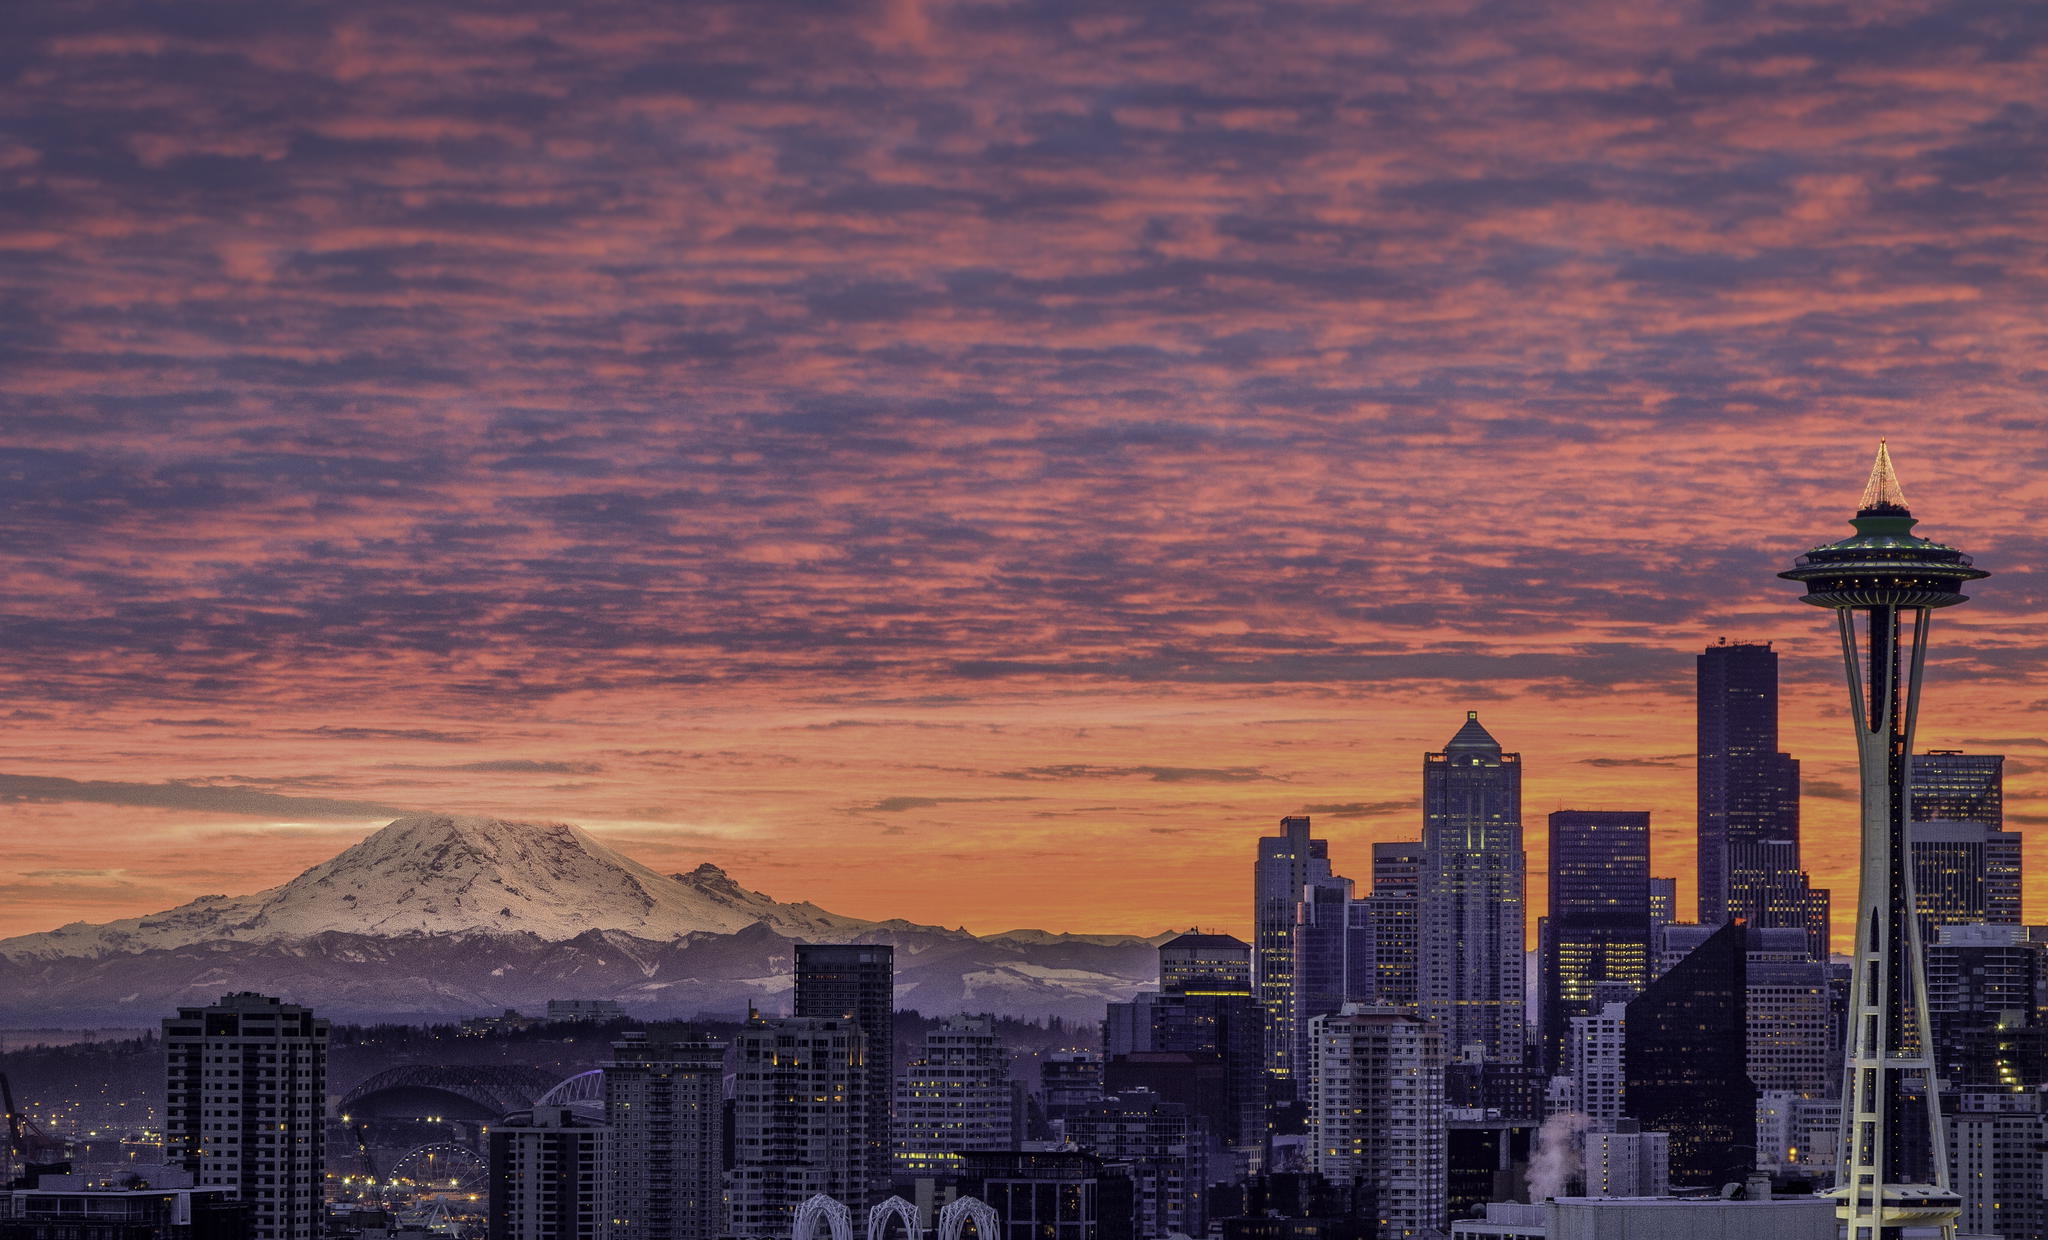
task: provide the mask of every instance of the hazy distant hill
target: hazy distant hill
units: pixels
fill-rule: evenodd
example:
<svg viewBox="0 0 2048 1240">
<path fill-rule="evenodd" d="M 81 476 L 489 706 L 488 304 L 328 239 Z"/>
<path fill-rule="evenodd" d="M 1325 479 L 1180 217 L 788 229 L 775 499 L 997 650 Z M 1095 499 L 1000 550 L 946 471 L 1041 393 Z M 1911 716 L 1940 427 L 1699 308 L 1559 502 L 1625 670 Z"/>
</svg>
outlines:
<svg viewBox="0 0 2048 1240">
<path fill-rule="evenodd" d="M 686 875 L 662 875 L 608 848 L 574 826 L 443 816 L 406 817 L 277 888 L 242 897 L 208 896 L 163 913 L 0 940 L 0 1024 L 148 1023 L 178 1005 L 211 1001 L 230 988 L 281 994 L 342 1018 L 441 1017 L 537 1005 L 552 997 L 614 998 L 648 1014 L 741 1013 L 749 1003 L 785 1011 L 795 941 L 887 942 L 896 945 L 899 1006 L 933 1012 L 964 1010 L 1087 1018 L 1152 982 L 1156 974 L 1155 939 L 1016 931 L 986 937 L 901 921 L 869 922 L 749 891 L 708 863 Z"/>
</svg>

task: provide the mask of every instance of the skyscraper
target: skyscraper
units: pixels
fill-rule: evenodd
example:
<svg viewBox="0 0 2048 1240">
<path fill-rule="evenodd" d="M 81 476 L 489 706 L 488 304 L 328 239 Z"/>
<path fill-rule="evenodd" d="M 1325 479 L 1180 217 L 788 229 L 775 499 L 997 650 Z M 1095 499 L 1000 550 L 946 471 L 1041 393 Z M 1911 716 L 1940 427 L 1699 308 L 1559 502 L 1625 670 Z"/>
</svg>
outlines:
<svg viewBox="0 0 2048 1240">
<path fill-rule="evenodd" d="M 1560 810 L 1549 815 L 1549 908 L 1539 972 L 1546 1063 L 1560 1065 L 1572 1017 L 1593 1014 L 1596 988 L 1605 983 L 1638 993 L 1650 977 L 1649 813 L 1645 811 L 1592 811 Z"/>
<path fill-rule="evenodd" d="M 1356 942 L 1351 1000 L 1385 1006 L 1418 1007 L 1420 1000 L 1420 917 L 1422 878 L 1427 858 L 1420 841 L 1374 843 L 1371 890 L 1355 916 Z"/>
<path fill-rule="evenodd" d="M 1827 893 L 1814 890 L 1800 866 L 1799 763 L 1778 749 L 1778 655 L 1769 643 L 1725 643 L 1706 648 L 1697 658 L 1698 827 L 1699 921 L 1711 927 L 1737 917 L 1758 928 L 1807 927 L 1812 941 L 1812 955 L 1824 959 L 1828 949 Z"/>
<path fill-rule="evenodd" d="M 1283 1081 L 1292 1077 L 1297 1030 L 1294 1018 L 1294 937 L 1298 907 L 1305 887 L 1312 881 L 1332 877 L 1326 841 L 1311 837 L 1311 821 L 1306 815 L 1282 818 L 1280 835 L 1260 838 L 1255 866 L 1253 987 L 1265 1016 L 1266 1061 L 1269 1072 Z"/>
<path fill-rule="evenodd" d="M 1520 754 L 1505 753 L 1472 711 L 1443 751 L 1425 754 L 1423 795 L 1425 860 L 1421 906 L 1421 1012 L 1442 1028 L 1448 1053 L 1454 1056 L 1476 1043 L 1488 1060 L 1520 1064 L 1525 1047 L 1524 1012 L 1525 858 L 1522 847 Z"/>
<path fill-rule="evenodd" d="M 1448 1137 L 1444 1090 L 1445 1051 L 1441 1027 L 1404 1010 L 1349 1004 L 1340 1012 L 1311 1020 L 1313 1060 L 1309 1073 L 1308 1133 L 1315 1171 L 1338 1186 L 1363 1186 L 1375 1194 L 1383 1238 L 1441 1234 L 1448 1221 Z"/>
<path fill-rule="evenodd" d="M 1296 907 L 1291 1013 L 1297 1035 L 1293 1063 L 1306 1062 L 1309 1021 L 1312 1017 L 1335 1012 L 1344 1004 L 1349 980 L 1348 955 L 1352 885 L 1349 879 L 1334 876 L 1312 880 L 1306 884 Z"/>
<path fill-rule="evenodd" d="M 604 1101 L 614 1162 L 611 1174 L 616 1240 L 713 1240 L 724 1228 L 722 1163 L 724 1139 L 724 1044 L 709 1041 L 660 1045 L 649 1043 L 644 1034 L 629 1033 L 612 1045 L 612 1059 L 604 1065 Z"/>
<path fill-rule="evenodd" d="M 1755 1160 L 1755 1105 L 1758 1092 L 1748 1075 L 1746 1001 L 1747 933 L 1741 922 L 1727 922 L 1626 1006 L 1624 1020 L 1624 1111 L 1645 1130 L 1670 1133 L 1670 1180 L 1675 1186 L 1713 1186 L 1746 1180 Z"/>
<path fill-rule="evenodd" d="M 1780 576 L 1805 585 L 1805 602 L 1836 610 L 1861 773 L 1862 845 L 1838 1186 L 1840 1213 L 1850 1240 L 1890 1240 L 1914 1225 L 1952 1236 L 1961 1200 L 1950 1190 L 1928 1020 L 1918 921 L 1913 899 L 1908 827 L 1911 756 L 1932 609 L 1963 603 L 1962 584 L 1989 575 L 1958 550 L 1919 537 L 1882 441 L 1848 539 L 1813 548 Z"/>
<path fill-rule="evenodd" d="M 2021 838 L 2018 832 L 1997 831 L 1975 822 L 1916 821 L 1910 825 L 1911 858 L 1916 906 L 1921 918 L 1923 941 L 1931 938 L 1931 927 L 1960 924 L 2020 924 L 2022 891 Z"/>
<path fill-rule="evenodd" d="M 200 1187 L 227 1187 L 253 1206 L 252 1240 L 314 1240 L 322 1222 L 328 1023 L 305 1009 L 262 994 L 231 993 L 209 1008 L 184 1008 L 163 1022 L 166 1067 L 165 1156 L 193 1173 Z"/>
<path fill-rule="evenodd" d="M 2003 755 L 1969 754 L 1954 750 L 1930 750 L 1915 757 L 1911 763 L 1910 816 L 1914 822 L 1973 822 L 1995 831 L 2003 830 L 2002 793 Z"/>
<path fill-rule="evenodd" d="M 863 1191 L 845 1203 L 860 1210 L 881 1200 L 887 1194 L 890 1162 L 890 1110 L 894 1080 L 894 991 L 893 947 L 873 944 L 800 944 L 796 946 L 796 1015 L 801 1018 L 852 1020 L 865 1040 L 859 1067 L 865 1140 Z"/>
<path fill-rule="evenodd" d="M 866 1141 L 866 1035 L 856 1022 L 842 1018 L 755 1019 L 736 1033 L 733 1042 L 733 1162 L 727 1181 L 727 1235 L 765 1237 L 789 1233 L 796 1208 L 815 1194 L 826 1194 L 852 1207 L 867 1200 L 870 1188 Z"/>
<path fill-rule="evenodd" d="M 898 1080 L 894 1120 L 894 1169 L 904 1175 L 933 1175 L 956 1171 L 963 1152 L 1019 1148 L 1020 1134 L 1014 1107 L 1008 1052 L 995 1031 L 992 1017 L 963 1015 L 952 1018 L 926 1033 L 923 1053 L 908 1065 Z"/>
</svg>

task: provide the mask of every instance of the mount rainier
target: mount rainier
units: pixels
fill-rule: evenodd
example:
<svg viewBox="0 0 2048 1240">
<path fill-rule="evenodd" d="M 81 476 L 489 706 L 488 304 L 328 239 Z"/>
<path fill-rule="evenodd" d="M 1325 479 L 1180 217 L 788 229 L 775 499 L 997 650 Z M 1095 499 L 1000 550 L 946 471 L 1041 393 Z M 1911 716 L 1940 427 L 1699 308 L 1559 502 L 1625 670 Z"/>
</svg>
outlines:
<svg viewBox="0 0 2048 1240">
<path fill-rule="evenodd" d="M 1022 1016 L 1100 1017 L 1102 1004 L 1147 987 L 1156 977 L 1155 939 L 1016 931 L 986 936 L 901 921 L 865 921 L 749 891 L 710 863 L 687 874 L 664 875 L 620 854 L 574 826 L 422 814 L 400 819 L 279 887 L 246 896 L 207 896 L 163 913 L 0 940 L 0 1025 L 149 1024 L 183 1004 L 210 1003 L 226 990 L 251 989 L 277 994 L 343 1020 L 439 1019 L 543 1004 L 549 998 L 611 998 L 642 1016 L 735 1016 L 752 1004 L 770 1012 L 787 1009 L 795 941 L 877 942 L 896 946 L 898 1005 L 935 1014 L 966 1009 Z"/>
</svg>

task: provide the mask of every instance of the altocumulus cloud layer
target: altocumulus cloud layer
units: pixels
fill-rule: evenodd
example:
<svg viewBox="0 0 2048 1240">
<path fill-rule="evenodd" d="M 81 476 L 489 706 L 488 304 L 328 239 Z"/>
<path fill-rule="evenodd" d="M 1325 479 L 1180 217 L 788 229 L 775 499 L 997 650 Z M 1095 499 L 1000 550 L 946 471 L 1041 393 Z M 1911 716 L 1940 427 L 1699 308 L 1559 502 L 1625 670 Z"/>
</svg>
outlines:
<svg viewBox="0 0 2048 1240">
<path fill-rule="evenodd" d="M 1173 917 L 1236 925 L 1247 836 L 1279 814 L 1315 805 L 1361 873 L 1364 840 L 1412 834 L 1417 761 L 1474 706 L 1530 764 L 1532 826 L 1559 805 L 1652 806 L 1676 868 L 1691 798 L 1688 653 L 1719 634 L 1777 639 L 1788 656 L 1788 740 L 1823 783 L 1844 762 L 1825 632 L 1768 573 L 1845 516 L 1876 436 L 1890 434 L 1917 510 L 2000 573 L 1942 634 L 1930 743 L 2006 737 L 2025 804 L 2040 685 L 2043 325 L 2048 295 L 2048 13 L 2029 3 L 1702 4 L 747 3 L 23 3 L 0 11 L 0 523 L 7 814 L 24 830 L 13 929 L 279 878 L 363 830 L 381 805 L 473 808 L 588 821 L 655 865 L 714 858 L 773 891 L 877 916 L 1152 929 Z M 1846 807 L 1810 804 L 1814 866 L 1841 882 Z M 1156 869 L 1144 890 L 1072 880 L 1141 847 Z M 118 889 L 77 881 L 109 847 L 141 859 Z"/>
</svg>

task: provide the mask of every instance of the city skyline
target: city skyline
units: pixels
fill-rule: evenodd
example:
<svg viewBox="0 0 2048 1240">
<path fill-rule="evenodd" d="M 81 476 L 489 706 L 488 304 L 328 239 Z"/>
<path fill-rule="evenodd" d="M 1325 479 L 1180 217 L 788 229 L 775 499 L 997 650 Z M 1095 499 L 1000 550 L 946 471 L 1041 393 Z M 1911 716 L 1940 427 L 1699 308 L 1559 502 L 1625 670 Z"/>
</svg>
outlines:
<svg viewBox="0 0 2048 1240">
<path fill-rule="evenodd" d="M 1235 877 L 1253 838 L 1306 811 L 1347 874 L 1417 828 L 1415 765 L 1470 708 L 1525 762 L 1531 857 L 1554 809 L 1650 810 L 1653 868 L 1692 898 L 1691 659 L 1716 638 L 1773 642 L 1783 658 L 1781 746 L 1803 764 L 1802 864 L 1821 888 L 1852 887 L 1855 782 L 1825 620 L 1788 605 L 1769 575 L 1839 514 L 1880 435 L 1933 523 L 2002 573 L 1937 646 L 1921 746 L 2008 755 L 2007 820 L 2024 833 L 2044 822 L 2036 518 L 2048 494 L 2036 378 L 2043 366 L 2038 85 L 2048 20 L 2035 10 L 1916 0 L 1852 11 L 1519 9 L 1267 7 L 1258 20 L 1137 2 L 1096 13 L 896 1 L 759 19 L 711 2 L 681 31 L 655 6 L 404 6 L 378 1 L 201 19 L 172 9 L 22 4 L 0 15 L 9 213 L 0 241 L 12 305 L 0 492 L 0 818 L 13 838 L 0 934 L 137 914 L 277 883 L 407 809 L 574 821 L 664 872 L 714 861 L 751 887 L 859 916 L 991 929 L 1247 929 Z M 1155 868 L 1141 890 L 1092 880 L 1138 852 Z"/>
</svg>

